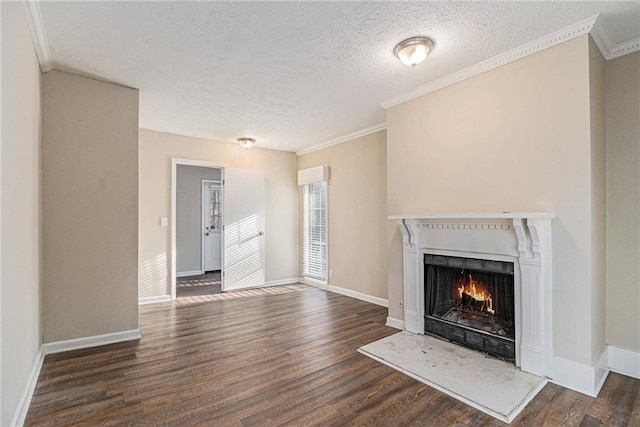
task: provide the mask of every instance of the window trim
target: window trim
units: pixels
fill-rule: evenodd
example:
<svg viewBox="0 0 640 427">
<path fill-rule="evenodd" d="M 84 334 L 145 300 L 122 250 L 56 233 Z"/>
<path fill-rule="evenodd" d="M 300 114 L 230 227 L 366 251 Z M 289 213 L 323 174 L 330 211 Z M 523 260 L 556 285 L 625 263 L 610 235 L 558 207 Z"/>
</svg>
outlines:
<svg viewBox="0 0 640 427">
<path fill-rule="evenodd" d="M 301 276 L 308 284 L 325 287 L 328 285 L 329 275 L 329 217 L 328 219 L 329 211 L 328 182 L 326 181 L 318 181 L 301 185 L 302 189 L 302 225 L 301 254 Z M 324 206 L 325 216 L 324 227 L 325 231 L 324 248 L 324 257 L 325 255 L 324 265 L 325 269 L 324 274 L 324 279 L 322 279 L 317 276 L 305 274 L 305 253 L 306 247 L 305 242 L 307 237 L 305 234 L 305 219 L 309 211 L 307 207 L 307 197 L 305 196 L 308 186 L 314 185 L 317 184 L 322 184 L 324 187 Z"/>
</svg>

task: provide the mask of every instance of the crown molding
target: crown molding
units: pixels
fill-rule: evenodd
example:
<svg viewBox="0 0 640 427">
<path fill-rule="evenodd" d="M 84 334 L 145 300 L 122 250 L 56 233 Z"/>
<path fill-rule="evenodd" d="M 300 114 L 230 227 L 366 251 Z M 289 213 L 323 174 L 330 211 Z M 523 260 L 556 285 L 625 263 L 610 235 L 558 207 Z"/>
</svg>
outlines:
<svg viewBox="0 0 640 427">
<path fill-rule="evenodd" d="M 408 93 L 384 101 L 380 104 L 383 108 L 388 109 L 427 94 L 438 90 L 515 61 L 549 48 L 589 33 L 593 27 L 598 17 L 598 15 L 589 18 L 550 34 L 484 61 L 444 77 L 422 86 Z"/>
<path fill-rule="evenodd" d="M 23 0 L 22 2 L 26 15 L 28 24 L 31 32 L 35 50 L 42 73 L 50 71 L 53 67 L 48 41 L 38 0 Z"/>
<path fill-rule="evenodd" d="M 632 53 L 640 51 L 640 38 L 636 38 L 625 43 L 619 45 L 613 48 L 610 56 L 605 59 L 612 59 Z"/>
<path fill-rule="evenodd" d="M 386 123 L 382 123 L 351 133 L 342 136 L 323 143 L 318 144 L 311 147 L 296 151 L 296 155 L 299 156 L 307 154 L 335 145 L 352 140 L 356 138 L 364 136 L 386 129 Z"/>
<path fill-rule="evenodd" d="M 605 59 L 610 59 L 611 53 L 613 49 L 614 45 L 613 41 L 609 36 L 603 25 L 601 20 L 597 19 L 590 33 L 591 36 L 595 43 L 598 47 Z"/>
<path fill-rule="evenodd" d="M 640 38 L 633 39 L 627 42 L 621 44 L 615 45 L 613 41 L 604 27 L 601 20 L 597 19 L 590 33 L 594 41 L 600 50 L 605 59 L 608 60 L 632 53 L 640 50 Z"/>
</svg>

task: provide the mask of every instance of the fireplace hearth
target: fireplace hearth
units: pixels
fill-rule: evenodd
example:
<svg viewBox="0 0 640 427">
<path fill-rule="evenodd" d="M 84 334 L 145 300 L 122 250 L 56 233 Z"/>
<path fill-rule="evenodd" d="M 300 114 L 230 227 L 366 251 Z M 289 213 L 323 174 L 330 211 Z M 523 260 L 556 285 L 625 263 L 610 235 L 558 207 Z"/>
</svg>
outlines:
<svg viewBox="0 0 640 427">
<path fill-rule="evenodd" d="M 511 362 L 515 362 L 515 315 L 514 264 L 509 262 L 426 254 L 424 258 L 425 305 L 424 322 L 425 332 Z"/>
</svg>

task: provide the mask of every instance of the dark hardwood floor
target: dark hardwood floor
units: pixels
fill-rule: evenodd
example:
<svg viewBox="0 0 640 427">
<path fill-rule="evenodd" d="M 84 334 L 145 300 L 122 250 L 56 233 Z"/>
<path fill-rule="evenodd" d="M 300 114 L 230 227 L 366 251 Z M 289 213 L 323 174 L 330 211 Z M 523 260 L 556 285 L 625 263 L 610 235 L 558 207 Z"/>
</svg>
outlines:
<svg viewBox="0 0 640 427">
<path fill-rule="evenodd" d="M 313 425 L 335 426 L 354 425 L 379 426 L 411 425 L 422 426 L 496 426 L 502 423 L 442 393 L 356 352 L 357 347 L 397 332 L 384 325 L 387 309 L 304 285 L 291 285 L 230 293 L 184 297 L 174 302 L 140 306 L 141 340 L 46 356 L 25 425 L 210 425 L 214 426 Z M 603 425 L 640 426 L 640 381 L 612 373 L 597 400 L 552 384 L 547 385 L 512 424 L 518 426 L 586 426 Z"/>
<path fill-rule="evenodd" d="M 200 275 L 176 278 L 176 297 L 179 298 L 196 296 L 217 294 L 221 293 L 221 275 L 220 271 L 215 271 Z"/>
</svg>

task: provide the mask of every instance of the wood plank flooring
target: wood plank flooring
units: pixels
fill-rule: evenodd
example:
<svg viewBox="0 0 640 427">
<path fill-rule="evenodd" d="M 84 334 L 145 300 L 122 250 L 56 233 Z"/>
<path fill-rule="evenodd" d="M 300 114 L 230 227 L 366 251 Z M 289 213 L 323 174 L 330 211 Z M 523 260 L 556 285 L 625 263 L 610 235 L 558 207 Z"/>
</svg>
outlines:
<svg viewBox="0 0 640 427">
<path fill-rule="evenodd" d="M 211 272 L 201 275 L 176 278 L 176 297 L 179 298 L 203 295 L 221 294 L 221 274 L 219 270 L 215 272 Z"/>
<path fill-rule="evenodd" d="M 398 332 L 384 325 L 387 312 L 385 308 L 303 285 L 290 285 L 222 294 L 185 297 L 174 302 L 140 306 L 141 340 L 46 356 L 26 422 L 26 426 L 71 425 L 103 426 L 114 425 L 306 426 L 311 425 L 337 426 L 354 425 L 379 426 L 413 425 L 418 426 L 498 426 L 502 423 L 442 393 L 356 352 L 357 347 Z M 640 426 L 640 381 L 612 373 L 597 400 L 552 384 L 548 384 L 512 424 L 518 426 L 588 426 L 597 425 Z"/>
</svg>

